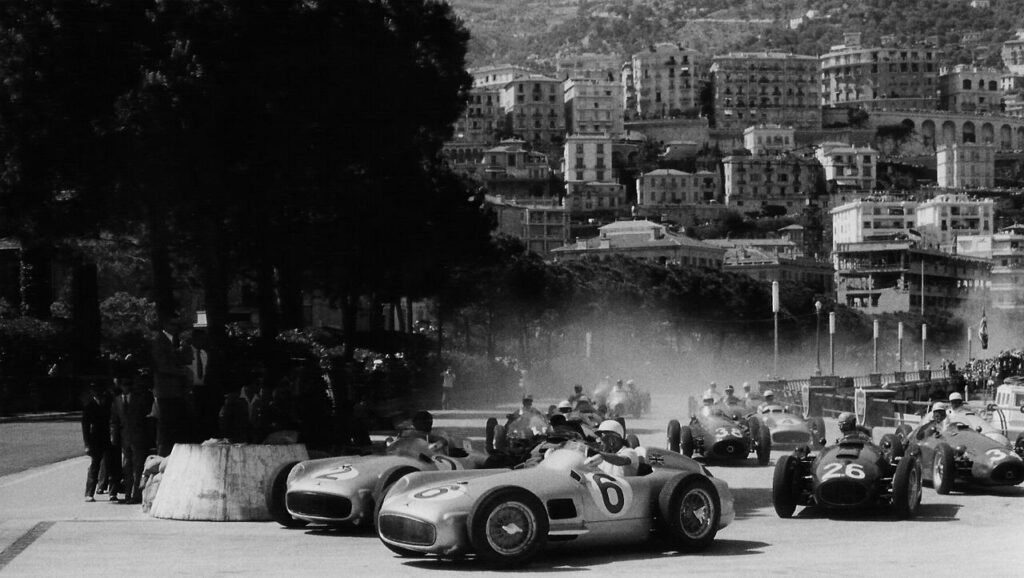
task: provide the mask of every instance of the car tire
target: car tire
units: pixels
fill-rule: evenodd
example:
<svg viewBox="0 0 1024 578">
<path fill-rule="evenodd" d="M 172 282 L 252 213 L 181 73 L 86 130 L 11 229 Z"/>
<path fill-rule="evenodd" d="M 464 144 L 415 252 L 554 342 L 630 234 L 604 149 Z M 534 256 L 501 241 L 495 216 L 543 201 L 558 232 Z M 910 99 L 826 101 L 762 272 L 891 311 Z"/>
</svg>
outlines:
<svg viewBox="0 0 1024 578">
<path fill-rule="evenodd" d="M 628 434 L 625 439 L 626 445 L 630 448 L 634 449 L 640 446 L 639 438 L 634 434 Z"/>
<path fill-rule="evenodd" d="M 894 514 L 899 519 L 905 519 L 912 518 L 916 513 L 921 503 L 922 491 L 921 469 L 916 455 L 908 455 L 901 459 L 893 479 L 892 497 Z"/>
<path fill-rule="evenodd" d="M 757 439 L 757 443 L 756 452 L 758 465 L 765 466 L 770 463 L 771 449 L 772 444 L 771 439 L 771 433 L 767 427 L 762 427 L 759 431 Z"/>
<path fill-rule="evenodd" d="M 469 514 L 468 523 L 470 541 L 478 557 L 492 566 L 509 567 L 526 565 L 546 545 L 549 522 L 543 503 L 532 493 L 522 488 L 500 487 L 482 497 L 474 506 Z M 503 529 L 511 523 L 517 524 L 516 532 L 510 534 Z"/>
<path fill-rule="evenodd" d="M 295 518 L 289 513 L 286 507 L 287 478 L 294 467 L 301 462 L 293 461 L 279 465 L 273 472 L 265 489 L 265 503 L 271 518 L 283 526 L 289 528 L 300 528 L 308 525 L 308 521 Z"/>
<path fill-rule="evenodd" d="M 485 427 L 485 447 L 487 455 L 495 453 L 494 441 L 495 441 L 494 433 L 498 423 L 496 418 L 492 417 L 487 419 Z"/>
<path fill-rule="evenodd" d="M 679 421 L 672 419 L 668 424 L 667 431 L 667 449 L 674 452 L 680 452 L 680 443 L 681 427 Z"/>
<path fill-rule="evenodd" d="M 751 433 L 752 439 L 758 439 L 758 435 L 763 424 L 761 422 L 756 416 L 750 416 L 746 421 L 748 428 Z"/>
<path fill-rule="evenodd" d="M 824 446 L 824 441 L 826 438 L 826 426 L 823 418 L 819 416 L 820 417 L 814 417 L 810 419 L 810 428 L 813 436 L 812 445 L 817 448 L 820 448 Z"/>
<path fill-rule="evenodd" d="M 887 461 L 894 463 L 897 458 L 903 457 L 904 453 L 903 441 L 895 434 L 886 434 L 882 436 L 879 444 Z"/>
<path fill-rule="evenodd" d="M 1024 432 L 1020 432 L 1015 440 L 1014 449 L 1015 453 L 1016 453 L 1024 460 Z"/>
<path fill-rule="evenodd" d="M 712 482 L 701 474 L 692 473 L 679 475 L 666 483 L 659 494 L 659 514 L 667 528 L 669 540 L 674 548 L 680 551 L 695 552 L 703 550 L 711 544 L 716 536 L 721 514 L 721 500 L 717 490 Z"/>
<path fill-rule="evenodd" d="M 796 485 L 797 481 L 797 468 L 800 461 L 793 455 L 786 455 L 777 462 L 773 476 L 772 497 L 773 506 L 779 518 L 791 518 L 798 504 L 799 490 Z"/>
<path fill-rule="evenodd" d="M 377 527 L 378 516 L 385 497 L 393 485 L 406 475 L 420 471 L 415 468 L 409 467 L 400 467 L 387 472 L 378 479 L 372 494 L 374 502 L 373 514 L 371 524 L 373 527 Z"/>
<path fill-rule="evenodd" d="M 933 455 L 933 462 L 931 472 L 932 484 L 937 494 L 943 495 L 948 494 L 953 489 L 956 473 L 955 458 L 953 449 L 947 443 L 940 443 L 937 446 Z"/>
<path fill-rule="evenodd" d="M 680 433 L 679 452 L 688 457 L 692 457 L 694 453 L 694 439 L 692 429 L 688 426 L 682 426 L 680 429 Z"/>
</svg>

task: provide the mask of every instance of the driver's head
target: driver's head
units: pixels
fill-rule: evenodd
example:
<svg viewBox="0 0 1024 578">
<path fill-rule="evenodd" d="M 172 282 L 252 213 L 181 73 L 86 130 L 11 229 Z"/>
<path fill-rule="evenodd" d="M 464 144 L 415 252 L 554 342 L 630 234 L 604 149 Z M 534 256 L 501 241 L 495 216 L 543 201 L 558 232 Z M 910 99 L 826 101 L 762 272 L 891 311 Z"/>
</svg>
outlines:
<svg viewBox="0 0 1024 578">
<path fill-rule="evenodd" d="M 413 416 L 412 421 L 413 428 L 418 431 L 426 433 L 430 433 L 432 429 L 433 418 L 431 413 L 422 409 Z"/>
<path fill-rule="evenodd" d="M 854 414 L 850 412 L 842 412 L 838 418 L 838 422 L 839 430 L 843 433 L 853 432 L 856 428 L 856 418 Z"/>
<path fill-rule="evenodd" d="M 714 402 L 714 397 L 709 393 L 711 392 L 708 392 L 703 395 L 702 401 L 704 405 L 709 406 L 713 404 Z"/>
<path fill-rule="evenodd" d="M 749 383 L 750 382 L 743 382 L 742 387 L 743 391 L 748 392 L 750 391 L 751 387 Z"/>
<path fill-rule="evenodd" d="M 567 400 L 563 400 L 557 405 L 557 410 L 559 414 L 569 414 L 572 410 L 572 404 Z"/>
<path fill-rule="evenodd" d="M 717 390 L 717 383 L 713 381 L 709 383 L 709 389 L 713 391 Z"/>
<path fill-rule="evenodd" d="M 580 384 L 575 384 L 574 387 L 574 391 L 577 395 L 578 394 L 582 393 L 584 387 Z"/>
<path fill-rule="evenodd" d="M 724 391 L 727 395 L 731 395 L 734 393 L 735 389 L 732 385 L 727 385 Z"/>
<path fill-rule="evenodd" d="M 949 406 L 953 409 L 957 409 L 961 407 L 964 403 L 963 396 L 958 392 L 953 392 L 948 395 Z"/>
<path fill-rule="evenodd" d="M 533 403 L 533 399 L 532 396 L 528 395 L 522 399 L 522 403 L 523 407 L 527 408 L 531 408 Z"/>
<path fill-rule="evenodd" d="M 941 421 L 945 419 L 947 414 L 947 404 L 943 402 L 937 402 L 931 407 L 932 415 L 932 419 L 936 421 Z"/>
<path fill-rule="evenodd" d="M 612 420 L 606 420 L 601 423 L 596 431 L 601 440 L 603 450 L 609 452 L 616 452 L 624 446 L 624 428 L 618 421 Z"/>
<path fill-rule="evenodd" d="M 766 390 L 763 396 L 766 402 L 770 402 L 774 401 L 774 395 L 773 391 L 769 390 Z"/>
</svg>

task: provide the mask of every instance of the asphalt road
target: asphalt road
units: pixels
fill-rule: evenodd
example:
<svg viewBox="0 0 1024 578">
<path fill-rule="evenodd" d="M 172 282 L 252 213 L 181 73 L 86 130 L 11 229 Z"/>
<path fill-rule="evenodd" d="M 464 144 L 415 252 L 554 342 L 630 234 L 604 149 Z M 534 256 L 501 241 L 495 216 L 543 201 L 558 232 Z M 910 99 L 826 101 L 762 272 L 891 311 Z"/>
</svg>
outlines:
<svg viewBox="0 0 1024 578">
<path fill-rule="evenodd" d="M 64 460 L 85 454 L 79 417 L 65 421 L 15 422 L 0 423 L 0 476 L 4 476 L 32 468 Z"/>
<path fill-rule="evenodd" d="M 720 532 L 712 548 L 700 554 L 677 554 L 654 547 L 630 547 L 548 554 L 520 572 L 545 574 L 590 573 L 619 576 L 701 574 L 716 576 L 817 575 L 864 576 L 899 574 L 905 576 L 1020 576 L 1020 538 L 1024 533 L 1024 488 L 1016 487 L 993 492 L 938 494 L 926 487 L 919 517 L 910 521 L 895 521 L 882 512 L 835 518 L 806 509 L 787 521 L 776 517 L 769 498 L 773 467 L 760 467 L 752 460 L 741 466 L 711 465 L 711 472 L 730 483 L 736 500 L 738 520 Z M 306 529 L 286 530 L 273 523 L 216 523 L 157 520 L 142 514 L 138 506 L 80 502 L 86 464 L 82 457 L 0 478 L 0 574 L 27 576 L 229 575 L 294 576 L 341 574 L 352 576 L 443 576 L 481 571 L 474 561 L 409 560 L 393 556 L 373 534 Z M 667 419 L 683 417 L 684 400 L 658 396 L 654 401 L 654 415 L 628 423 L 644 444 L 662 445 Z M 465 429 L 481 437 L 485 412 L 439 412 L 435 427 Z M 833 421 L 828 422 L 830 440 L 838 435 Z M 773 452 L 773 462 L 785 452 Z"/>
</svg>

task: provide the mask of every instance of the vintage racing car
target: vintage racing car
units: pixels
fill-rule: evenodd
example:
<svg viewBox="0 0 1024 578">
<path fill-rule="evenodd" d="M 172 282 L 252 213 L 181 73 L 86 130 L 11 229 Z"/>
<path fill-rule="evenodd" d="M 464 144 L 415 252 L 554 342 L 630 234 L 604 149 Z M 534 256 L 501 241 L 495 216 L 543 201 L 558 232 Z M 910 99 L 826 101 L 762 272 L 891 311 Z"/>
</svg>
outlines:
<svg viewBox="0 0 1024 578">
<path fill-rule="evenodd" d="M 915 514 L 921 502 L 921 465 L 915 452 L 904 453 L 902 444 L 894 434 L 886 434 L 876 446 L 867 435 L 856 433 L 842 437 L 835 445 L 826 447 L 815 456 L 805 447 L 779 459 L 774 472 L 772 492 L 774 510 L 781 518 L 790 518 L 798 506 L 818 506 L 831 510 L 847 510 L 883 506 L 889 506 L 898 519 L 910 518 Z"/>
<path fill-rule="evenodd" d="M 449 559 L 471 553 L 488 563 L 505 567 L 526 564 L 545 548 L 621 545 L 648 540 L 657 535 L 667 536 L 673 548 L 685 552 L 702 550 L 712 543 L 718 531 L 735 518 L 733 499 L 726 483 L 714 477 L 697 462 L 673 452 L 651 448 L 645 453 L 649 467 L 643 475 L 622 478 L 609 475 L 586 463 L 586 445 L 570 441 L 561 448 L 551 450 L 536 467 L 497 471 L 428 472 L 407 476 L 394 485 L 384 499 L 377 521 L 378 536 L 389 549 L 402 556 L 438 555 Z"/>
<path fill-rule="evenodd" d="M 608 392 L 607 396 L 604 401 L 606 408 L 606 414 L 608 418 L 613 418 L 631 416 L 639 418 L 650 409 L 650 394 L 647 392 L 642 392 L 630 387 L 625 388 L 614 388 Z"/>
<path fill-rule="evenodd" d="M 362 526 L 372 523 L 376 504 L 389 486 L 405 475 L 421 471 L 477 469 L 484 466 L 487 456 L 474 450 L 468 441 L 459 446 L 443 435 L 424 434 L 407 430 L 387 445 L 385 455 L 347 456 L 286 463 L 275 470 L 266 488 L 266 504 L 274 520 L 287 527 L 300 527 L 309 523 Z"/>
<path fill-rule="evenodd" d="M 746 421 L 736 418 L 740 416 L 718 404 L 698 408 L 691 397 L 690 404 L 692 416 L 688 425 L 682 426 L 678 420 L 670 420 L 667 430 L 668 450 L 677 451 L 688 457 L 698 454 L 708 459 L 729 460 L 747 459 L 750 453 L 756 453 L 758 465 L 768 465 L 772 446 L 771 434 L 768 428 L 760 428 L 756 418 Z"/>
<path fill-rule="evenodd" d="M 912 430 L 907 424 L 899 425 L 896 433 L 906 444 L 909 451 L 919 452 L 924 481 L 931 482 L 937 493 L 948 494 L 958 482 L 962 483 L 989 486 L 1011 486 L 1020 484 L 1024 479 L 1024 461 L 1014 451 L 1004 436 L 996 437 L 985 431 L 979 423 L 968 416 L 955 416 L 949 423 L 928 420 Z"/>
<path fill-rule="evenodd" d="M 806 419 L 802 416 L 791 411 L 789 407 L 778 404 L 769 404 L 762 406 L 750 415 L 755 420 L 749 422 L 756 438 L 761 427 L 767 427 L 771 434 L 771 443 L 773 449 L 794 449 L 804 446 L 821 447 L 826 434 L 824 420 L 820 417 Z"/>
</svg>

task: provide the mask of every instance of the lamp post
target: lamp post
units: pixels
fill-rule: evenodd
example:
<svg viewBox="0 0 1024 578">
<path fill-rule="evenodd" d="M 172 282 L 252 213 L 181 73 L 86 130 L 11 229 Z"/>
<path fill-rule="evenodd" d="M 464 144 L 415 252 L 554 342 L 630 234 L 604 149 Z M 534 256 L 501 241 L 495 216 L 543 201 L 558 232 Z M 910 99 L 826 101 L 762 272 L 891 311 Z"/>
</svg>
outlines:
<svg viewBox="0 0 1024 578">
<path fill-rule="evenodd" d="M 778 315 L 780 307 L 779 290 L 779 283 L 776 281 L 772 281 L 772 309 L 774 320 L 774 355 L 773 378 L 778 376 L 779 339 L 778 328 Z"/>
<path fill-rule="evenodd" d="M 830 338 L 829 336 L 830 358 L 830 375 L 834 376 L 835 374 L 834 344 L 835 326 L 835 312 L 829 312 L 829 330 Z"/>
<path fill-rule="evenodd" d="M 903 332 L 903 323 L 901 320 L 898 324 L 898 357 L 899 371 L 902 372 L 903 370 L 903 358 L 902 354 Z"/>
<path fill-rule="evenodd" d="M 877 319 L 873 321 L 873 361 L 874 373 L 878 374 L 878 347 L 879 327 L 879 323 Z"/>
<path fill-rule="evenodd" d="M 821 300 L 814 303 L 816 314 L 816 375 L 821 375 L 820 348 L 820 326 L 822 306 Z"/>
<path fill-rule="evenodd" d="M 972 358 L 972 329 L 969 325 L 967 328 L 967 354 L 968 352 L 967 358 L 969 362 Z"/>
<path fill-rule="evenodd" d="M 922 324 L 921 331 L 921 368 L 922 370 L 926 369 L 926 353 L 927 331 L 927 324 Z"/>
</svg>

